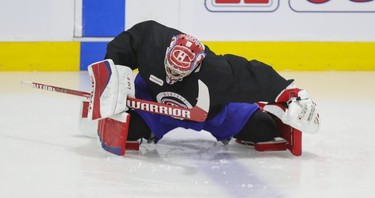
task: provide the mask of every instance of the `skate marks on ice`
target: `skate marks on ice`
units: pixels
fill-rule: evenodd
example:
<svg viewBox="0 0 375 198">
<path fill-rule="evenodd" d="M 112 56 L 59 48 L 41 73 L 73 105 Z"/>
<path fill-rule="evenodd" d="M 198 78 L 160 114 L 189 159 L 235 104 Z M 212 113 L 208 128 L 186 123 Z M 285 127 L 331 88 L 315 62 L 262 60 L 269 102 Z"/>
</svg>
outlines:
<svg viewBox="0 0 375 198">
<path fill-rule="evenodd" d="M 256 172 L 257 168 L 253 170 L 253 167 L 259 167 L 259 164 L 268 163 L 258 159 L 266 156 L 244 145 L 240 145 L 234 142 L 226 146 L 221 143 L 216 141 L 211 135 L 206 132 L 196 132 L 184 129 L 176 129 L 165 136 L 157 145 L 153 144 L 142 144 L 140 152 L 130 152 L 126 154 L 125 158 L 136 159 L 143 162 L 142 164 L 147 167 L 143 171 L 142 177 L 147 179 L 150 183 L 142 185 L 153 185 L 154 179 L 150 177 L 155 174 L 157 182 L 164 181 L 166 185 L 165 190 L 172 188 L 187 192 L 186 196 L 211 197 L 211 196 L 222 197 L 247 197 L 250 193 L 256 197 L 269 197 L 282 196 L 282 191 L 275 189 L 273 184 L 269 183 L 264 177 Z M 269 152 L 271 158 L 275 158 L 280 160 L 294 158 L 288 151 L 282 152 Z M 176 190 L 176 195 L 180 196 Z M 263 164 L 264 167 L 269 165 Z"/>
<path fill-rule="evenodd" d="M 124 157 L 114 156 L 102 150 L 95 139 L 83 138 L 77 127 L 80 101 L 71 97 L 25 88 L 19 85 L 19 79 L 39 80 L 44 76 L 42 81 L 77 89 L 77 74 L 71 74 L 61 79 L 62 73 L 33 73 L 26 75 L 6 73 L 0 74 L 0 117 L 0 154 L 1 158 L 0 169 L 0 197 L 52 197 L 56 198 L 77 197 L 83 198 L 122 197 L 285 197 L 289 198 L 302 197 L 370 197 L 375 193 L 373 186 L 375 171 L 375 145 L 372 141 L 375 137 L 373 120 L 375 108 L 373 87 L 375 72 L 332 72 L 310 73 L 290 73 L 312 96 L 320 108 L 323 121 L 321 131 L 316 135 L 303 135 L 303 152 L 301 157 L 294 157 L 288 152 L 257 152 L 243 145 L 236 144 L 233 140 L 228 146 L 223 146 L 208 134 L 179 129 L 169 134 L 156 145 L 143 143 L 140 151 L 129 151 Z M 9 87 L 14 84 L 16 88 Z M 66 79 L 70 79 L 67 85 Z"/>
</svg>

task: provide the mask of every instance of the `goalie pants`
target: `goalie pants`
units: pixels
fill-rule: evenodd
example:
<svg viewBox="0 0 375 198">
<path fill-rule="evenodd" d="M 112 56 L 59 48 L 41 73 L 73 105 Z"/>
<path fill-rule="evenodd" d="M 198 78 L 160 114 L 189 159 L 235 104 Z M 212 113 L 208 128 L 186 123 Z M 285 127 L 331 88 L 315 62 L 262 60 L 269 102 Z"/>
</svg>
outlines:
<svg viewBox="0 0 375 198">
<path fill-rule="evenodd" d="M 273 140 L 276 135 L 276 125 L 271 116 L 259 110 L 258 104 L 242 103 L 228 103 L 219 114 L 214 117 L 203 122 L 197 122 L 175 119 L 165 115 L 154 114 L 139 110 L 128 110 L 131 115 L 128 137 L 128 140 L 137 140 L 141 138 L 149 138 L 152 132 L 155 136 L 155 140 L 156 142 L 162 138 L 165 134 L 174 129 L 180 127 L 197 131 L 205 130 L 209 132 L 219 141 L 229 139 L 233 137 L 246 141 L 261 142 Z M 135 80 L 136 97 L 141 99 L 152 100 L 151 96 L 146 83 L 138 74 Z"/>
</svg>

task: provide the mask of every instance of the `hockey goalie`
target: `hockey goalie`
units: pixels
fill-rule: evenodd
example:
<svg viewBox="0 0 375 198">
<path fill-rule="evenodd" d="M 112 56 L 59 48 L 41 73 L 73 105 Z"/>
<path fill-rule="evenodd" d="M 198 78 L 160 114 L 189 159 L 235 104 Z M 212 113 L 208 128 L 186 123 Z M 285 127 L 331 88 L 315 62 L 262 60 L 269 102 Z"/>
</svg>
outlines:
<svg viewBox="0 0 375 198">
<path fill-rule="evenodd" d="M 91 64 L 88 69 L 93 88 L 90 97 L 90 101 L 84 104 L 82 114 L 84 119 L 94 120 L 98 122 L 97 132 L 103 148 L 107 151 L 119 155 L 124 155 L 126 149 L 138 149 L 139 145 L 135 146 L 130 143 L 143 139 L 157 143 L 168 132 L 178 127 L 188 128 L 197 131 L 205 130 L 211 133 L 216 140 L 226 144 L 233 138 L 239 143 L 252 146 L 258 151 L 281 150 L 290 150 L 292 154 L 298 156 L 302 154 L 302 133 L 317 133 L 320 126 L 319 110 L 306 91 L 295 86 L 293 80 L 287 80 L 277 73 L 271 66 L 256 60 L 250 60 L 231 54 L 217 55 L 195 37 L 165 26 L 154 21 L 144 21 L 117 35 L 108 45 L 105 60 Z M 155 105 L 142 108 L 129 105 L 130 98 L 136 98 L 154 102 Z M 138 69 L 138 75 L 133 79 L 133 69 Z M 168 107 L 178 107 L 179 110 L 168 109 Z M 203 118 L 195 120 L 190 117 L 198 117 Z M 182 111 L 186 109 L 195 111 Z"/>
</svg>

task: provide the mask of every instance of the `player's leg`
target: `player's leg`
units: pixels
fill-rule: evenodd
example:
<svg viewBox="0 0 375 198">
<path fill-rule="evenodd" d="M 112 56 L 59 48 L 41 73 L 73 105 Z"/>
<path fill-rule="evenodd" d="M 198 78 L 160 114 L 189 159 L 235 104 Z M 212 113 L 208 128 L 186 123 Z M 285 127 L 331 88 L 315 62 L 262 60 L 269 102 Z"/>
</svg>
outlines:
<svg viewBox="0 0 375 198">
<path fill-rule="evenodd" d="M 127 141 L 135 141 L 143 138 L 148 139 L 151 137 L 151 130 L 141 116 L 136 112 L 132 110 L 129 110 L 128 112 L 131 116 L 131 118 L 129 128 Z"/>
<path fill-rule="evenodd" d="M 272 117 L 268 114 L 260 110 L 258 110 L 250 117 L 244 126 L 234 137 L 235 138 L 241 141 L 251 142 L 255 143 L 260 142 L 273 141 L 274 139 L 277 135 L 277 128 L 276 123 Z"/>
<path fill-rule="evenodd" d="M 268 113 L 264 112 L 262 108 L 261 108 L 250 117 L 242 129 L 234 136 L 237 142 L 242 144 L 254 146 L 257 151 L 267 151 L 286 150 L 286 149 L 290 150 L 293 155 L 298 156 L 302 155 L 302 136 L 301 132 L 294 128 L 288 125 L 283 123 L 280 119 Z"/>
</svg>

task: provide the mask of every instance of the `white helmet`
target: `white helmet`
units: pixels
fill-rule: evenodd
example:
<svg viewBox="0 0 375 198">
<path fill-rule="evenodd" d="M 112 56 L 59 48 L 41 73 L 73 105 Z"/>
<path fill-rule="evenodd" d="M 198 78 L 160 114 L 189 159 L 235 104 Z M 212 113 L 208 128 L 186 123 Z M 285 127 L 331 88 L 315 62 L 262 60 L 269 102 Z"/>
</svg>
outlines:
<svg viewBox="0 0 375 198">
<path fill-rule="evenodd" d="M 167 48 L 164 62 L 165 66 L 166 74 L 166 80 L 168 84 L 173 84 L 178 81 L 182 80 L 185 77 L 192 73 L 200 64 L 206 55 L 204 51 L 205 49 L 204 45 L 197 40 L 197 39 L 192 36 L 185 34 L 180 34 L 173 37 L 169 47 Z"/>
</svg>

